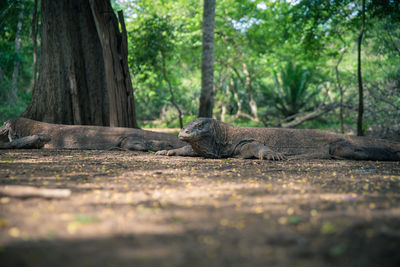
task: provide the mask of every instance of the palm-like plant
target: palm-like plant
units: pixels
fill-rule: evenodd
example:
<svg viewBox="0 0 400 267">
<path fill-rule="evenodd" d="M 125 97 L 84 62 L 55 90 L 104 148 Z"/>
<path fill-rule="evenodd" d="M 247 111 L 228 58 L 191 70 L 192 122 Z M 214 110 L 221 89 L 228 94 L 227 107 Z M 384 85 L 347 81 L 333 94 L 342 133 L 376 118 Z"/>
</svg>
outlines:
<svg viewBox="0 0 400 267">
<path fill-rule="evenodd" d="M 312 76 L 310 72 L 301 66 L 296 65 L 292 62 L 288 62 L 285 67 L 281 69 L 279 77 L 278 77 L 277 73 L 274 73 L 274 80 L 275 88 L 269 91 L 269 97 L 271 97 L 274 102 L 275 106 L 285 118 L 292 116 L 307 108 L 307 107 L 321 90 L 321 86 L 313 87 L 311 86 Z"/>
</svg>

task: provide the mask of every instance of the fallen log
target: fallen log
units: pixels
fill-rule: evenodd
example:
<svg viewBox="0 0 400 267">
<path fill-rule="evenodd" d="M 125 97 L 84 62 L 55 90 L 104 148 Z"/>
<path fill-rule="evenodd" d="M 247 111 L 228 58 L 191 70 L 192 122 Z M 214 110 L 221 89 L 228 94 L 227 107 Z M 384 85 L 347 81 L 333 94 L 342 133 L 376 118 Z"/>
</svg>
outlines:
<svg viewBox="0 0 400 267">
<path fill-rule="evenodd" d="M 27 148 L 65 149 L 93 150 L 116 149 L 146 151 L 156 151 L 183 147 L 185 144 L 178 139 L 177 135 L 172 134 L 148 131 L 139 129 L 115 127 L 90 126 L 80 125 L 66 125 L 45 123 L 24 118 L 18 118 L 7 121 L 0 129 L 0 149 Z"/>
<path fill-rule="evenodd" d="M 60 189 L 40 188 L 28 186 L 9 185 L 0 187 L 0 195 L 4 196 L 24 198 L 34 197 L 51 198 L 68 198 L 71 194 L 71 190 L 69 189 Z"/>
</svg>

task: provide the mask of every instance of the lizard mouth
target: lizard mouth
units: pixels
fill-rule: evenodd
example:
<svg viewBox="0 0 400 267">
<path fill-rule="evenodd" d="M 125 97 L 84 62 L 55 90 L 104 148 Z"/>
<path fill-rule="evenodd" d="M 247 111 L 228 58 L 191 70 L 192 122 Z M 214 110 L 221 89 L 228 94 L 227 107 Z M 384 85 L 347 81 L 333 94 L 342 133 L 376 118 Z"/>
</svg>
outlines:
<svg viewBox="0 0 400 267">
<path fill-rule="evenodd" d="M 179 135 L 178 136 L 179 139 L 183 141 L 185 141 L 193 139 L 193 136 L 189 133 L 183 132 L 185 131 L 180 131 Z"/>
</svg>

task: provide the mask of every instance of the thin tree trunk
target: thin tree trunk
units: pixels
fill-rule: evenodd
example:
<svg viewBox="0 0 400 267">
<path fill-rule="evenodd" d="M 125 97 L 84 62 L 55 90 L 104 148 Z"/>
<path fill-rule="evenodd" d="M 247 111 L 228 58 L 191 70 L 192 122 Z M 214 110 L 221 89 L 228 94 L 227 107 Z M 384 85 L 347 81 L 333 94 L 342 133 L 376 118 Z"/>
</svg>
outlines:
<svg viewBox="0 0 400 267">
<path fill-rule="evenodd" d="M 220 98 L 222 99 L 218 99 L 218 106 L 222 107 L 221 108 L 220 119 L 222 122 L 225 122 L 225 118 L 227 110 L 225 99 L 225 97 Z M 222 90 L 223 86 L 224 83 L 226 78 L 224 76 L 222 72 L 219 78 L 219 80 L 214 89 L 215 93 L 216 96 L 217 94 L 217 89 Z M 226 87 L 226 91 L 225 93 L 221 92 L 222 95 L 229 96 L 230 94 L 229 90 L 229 86 Z M 214 114 L 214 118 L 217 118 L 216 114 Z"/>
<path fill-rule="evenodd" d="M 236 101 L 238 110 L 237 111 L 235 115 L 234 114 L 234 119 L 237 119 L 241 113 L 242 106 L 237 92 L 235 88 L 235 83 L 233 79 L 233 77 L 231 77 L 230 82 L 230 86 L 231 86 L 234 98 Z"/>
<path fill-rule="evenodd" d="M 365 24 L 365 0 L 362 0 L 362 24 L 359 35 L 358 42 L 358 74 L 359 96 L 359 106 L 358 111 L 357 130 L 357 134 L 358 136 L 362 136 L 364 135 L 363 130 L 363 113 L 364 111 L 363 94 L 362 71 L 361 66 L 361 49 L 364 30 Z"/>
<path fill-rule="evenodd" d="M 172 85 L 167 75 L 166 70 L 166 66 L 165 62 L 166 60 L 164 54 L 162 54 L 162 71 L 165 81 L 167 82 L 170 93 L 170 99 L 172 104 L 176 109 L 178 113 L 178 117 L 180 126 L 180 128 L 183 128 L 183 125 L 182 112 L 178 104 L 176 103 L 173 91 Z"/>
<path fill-rule="evenodd" d="M 234 97 L 234 98 L 236 101 L 238 109 L 236 113 L 233 117 L 235 119 L 240 118 L 238 117 L 243 117 L 247 118 L 251 120 L 254 120 L 254 118 L 250 115 L 244 112 L 242 112 L 242 104 L 241 104 L 239 96 L 235 88 L 235 84 L 234 83 L 233 78 L 231 78 L 231 85 Z"/>
<path fill-rule="evenodd" d="M 225 122 L 226 118 L 225 120 L 227 110 L 226 105 L 227 104 L 223 103 L 221 105 L 221 111 L 220 120 L 223 122 Z"/>
<path fill-rule="evenodd" d="M 21 58 L 17 57 L 17 59 L 14 63 L 14 67 L 12 81 L 12 87 L 9 99 L 9 106 L 15 106 L 17 103 L 17 98 L 18 80 L 20 63 L 20 59 Z M 18 17 L 17 29 L 16 33 L 15 44 L 15 48 L 14 50 L 16 55 L 18 56 L 21 44 L 21 36 L 22 24 L 24 7 L 24 3 L 22 0 L 22 3 L 20 7 L 20 11 Z"/>
<path fill-rule="evenodd" d="M 216 0 L 204 0 L 203 18 L 202 29 L 202 58 L 201 69 L 202 73 L 201 84 L 201 90 L 199 110 L 198 117 L 212 117 L 212 111 L 214 103 L 213 87 L 214 71 L 214 32 L 215 14 L 215 10 Z"/>
<path fill-rule="evenodd" d="M 256 101 L 255 102 L 252 86 L 252 82 L 250 74 L 247 67 L 246 63 L 243 62 L 243 72 L 246 78 L 246 82 L 244 85 L 247 91 L 249 99 L 249 103 L 251 112 L 253 117 L 253 120 L 257 122 L 259 121 L 258 114 L 258 109 Z"/>
<path fill-rule="evenodd" d="M 236 119 L 240 113 L 240 115 L 250 119 L 251 120 L 257 122 L 259 121 L 256 100 L 255 102 L 251 86 L 251 78 L 249 73 L 247 69 L 247 65 L 243 62 L 243 71 L 245 75 L 246 79 L 245 81 L 240 75 L 239 71 L 233 66 L 231 66 L 231 67 L 236 74 L 246 91 L 248 96 L 251 113 L 252 115 L 247 114 L 242 112 L 238 112 L 235 116 Z M 239 57 L 241 57 L 240 53 L 239 52 Z"/>
<path fill-rule="evenodd" d="M 37 41 L 38 21 L 38 16 L 37 12 L 38 6 L 38 0 L 34 0 L 34 6 L 32 18 L 31 35 L 32 40 L 33 56 L 33 60 L 32 79 L 32 88 L 34 87 L 37 79 L 37 53 Z"/>
<path fill-rule="evenodd" d="M 340 78 L 339 66 L 342 60 L 347 49 L 346 43 L 345 46 L 341 49 L 340 53 L 341 53 L 339 58 L 335 67 L 335 70 L 337 82 L 337 86 L 339 90 L 340 94 L 340 107 L 339 105 L 340 111 L 339 117 L 340 121 L 341 133 L 344 133 L 344 124 L 343 105 L 343 99 L 344 93 Z M 344 43 L 343 39 L 340 36 L 340 38 L 343 42 Z"/>
<path fill-rule="evenodd" d="M 123 38 L 119 32 L 118 21 L 109 1 L 110 0 L 90 0 L 90 6 L 92 11 L 98 34 L 102 47 L 105 71 L 106 85 L 109 97 L 110 105 L 110 126 L 115 127 L 138 127 L 136 121 L 133 102 L 133 94 L 132 87 L 129 76 L 124 65 L 125 60 L 122 58 L 127 56 L 123 50 Z"/>
</svg>

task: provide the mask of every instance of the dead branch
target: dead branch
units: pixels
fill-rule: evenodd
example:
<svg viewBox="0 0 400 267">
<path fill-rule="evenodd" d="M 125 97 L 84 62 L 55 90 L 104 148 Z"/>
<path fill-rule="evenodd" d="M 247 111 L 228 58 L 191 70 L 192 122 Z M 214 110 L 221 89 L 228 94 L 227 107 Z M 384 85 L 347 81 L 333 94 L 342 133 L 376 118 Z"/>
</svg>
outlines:
<svg viewBox="0 0 400 267">
<path fill-rule="evenodd" d="M 287 123 L 281 124 L 280 127 L 285 128 L 290 128 L 295 127 L 305 122 L 319 117 L 326 113 L 331 111 L 335 109 L 341 105 L 338 103 L 332 103 L 327 105 L 323 104 L 318 107 L 318 108 L 313 111 L 308 113 L 304 113 L 293 120 Z"/>
</svg>

